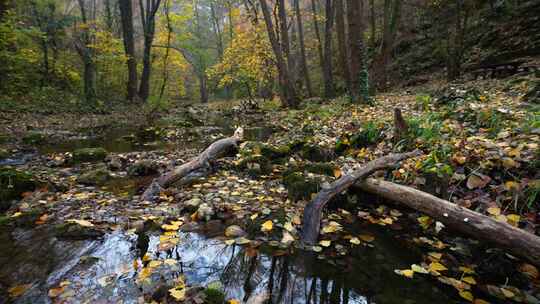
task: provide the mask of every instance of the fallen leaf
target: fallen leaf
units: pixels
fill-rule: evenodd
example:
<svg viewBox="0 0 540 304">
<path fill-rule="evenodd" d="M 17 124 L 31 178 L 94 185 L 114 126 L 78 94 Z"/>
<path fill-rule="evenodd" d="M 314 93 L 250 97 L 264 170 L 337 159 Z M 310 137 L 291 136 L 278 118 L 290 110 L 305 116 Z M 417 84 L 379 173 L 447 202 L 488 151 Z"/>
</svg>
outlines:
<svg viewBox="0 0 540 304">
<path fill-rule="evenodd" d="M 444 271 L 448 269 L 443 265 L 440 263 L 436 262 L 432 262 L 429 266 L 429 270 L 435 272 Z"/>
<path fill-rule="evenodd" d="M 414 271 L 409 269 L 401 270 L 397 269 L 393 271 L 399 275 L 404 276 L 408 278 L 413 278 L 414 274 Z"/>
<path fill-rule="evenodd" d="M 185 299 L 185 292 L 186 294 L 185 288 L 181 288 L 175 287 L 176 288 L 169 289 L 169 293 L 172 297 L 178 301 L 184 301 Z"/>
<path fill-rule="evenodd" d="M 427 274 L 430 272 L 424 268 L 423 267 L 416 264 L 412 264 L 414 265 L 411 265 L 411 270 L 418 273 Z"/>
<path fill-rule="evenodd" d="M 476 279 L 475 281 L 474 277 L 468 276 L 469 277 L 464 277 L 461 279 L 462 281 L 467 283 L 471 285 L 476 285 Z"/>
<path fill-rule="evenodd" d="M 463 298 L 471 302 L 474 300 L 474 297 L 470 291 L 463 290 L 459 292 L 459 295 Z"/>
<path fill-rule="evenodd" d="M 19 297 L 20 296 L 24 294 L 32 285 L 33 284 L 24 284 L 20 285 L 14 286 L 8 289 L 9 296 L 13 298 Z"/>
<path fill-rule="evenodd" d="M 491 207 L 487 209 L 487 212 L 492 215 L 495 216 L 497 216 L 501 214 L 501 212 L 500 208 L 496 207 Z"/>
<path fill-rule="evenodd" d="M 55 298 L 62 294 L 63 293 L 65 288 L 63 287 L 59 287 L 57 288 L 53 288 L 48 291 L 48 296 L 51 298 Z"/>
<path fill-rule="evenodd" d="M 325 247 L 329 247 L 331 245 L 331 241 L 329 240 L 322 240 L 318 243 L 322 246 Z"/>
<path fill-rule="evenodd" d="M 68 221 L 66 222 L 75 223 L 81 226 L 86 227 L 94 227 L 94 224 L 89 221 L 85 220 L 81 220 L 69 219 L 71 220 L 66 220 Z"/>
<path fill-rule="evenodd" d="M 360 239 L 356 237 L 352 237 L 349 241 L 351 243 L 355 245 L 357 245 L 361 244 L 361 243 Z"/>
<path fill-rule="evenodd" d="M 488 176 L 482 175 L 481 175 L 474 174 L 470 175 L 467 181 L 467 186 L 469 189 L 484 188 L 491 180 L 492 179 Z"/>
<path fill-rule="evenodd" d="M 262 232 L 268 232 L 272 231 L 273 227 L 273 222 L 270 220 L 268 220 L 262 224 L 261 229 Z"/>
<path fill-rule="evenodd" d="M 359 238 L 364 241 L 367 242 L 371 242 L 376 239 L 375 238 L 375 237 L 371 235 L 366 234 L 362 234 L 358 236 L 360 237 Z"/>
</svg>

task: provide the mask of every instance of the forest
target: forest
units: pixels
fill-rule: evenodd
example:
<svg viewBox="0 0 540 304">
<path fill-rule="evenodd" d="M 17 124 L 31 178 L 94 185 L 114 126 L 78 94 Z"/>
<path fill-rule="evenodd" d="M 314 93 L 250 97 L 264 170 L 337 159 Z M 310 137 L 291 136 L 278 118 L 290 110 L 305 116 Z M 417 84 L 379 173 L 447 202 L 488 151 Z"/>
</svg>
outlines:
<svg viewBox="0 0 540 304">
<path fill-rule="evenodd" d="M 0 303 L 162 303 L 223 304 L 303 303 L 307 304 L 540 303 L 540 0 L 0 0 Z"/>
</svg>

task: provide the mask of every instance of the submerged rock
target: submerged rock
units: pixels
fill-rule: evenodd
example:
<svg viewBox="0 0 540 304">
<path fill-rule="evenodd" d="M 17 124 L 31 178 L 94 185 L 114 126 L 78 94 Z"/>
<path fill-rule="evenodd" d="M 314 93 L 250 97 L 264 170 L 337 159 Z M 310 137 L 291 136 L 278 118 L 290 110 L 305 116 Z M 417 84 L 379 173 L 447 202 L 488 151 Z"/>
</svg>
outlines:
<svg viewBox="0 0 540 304">
<path fill-rule="evenodd" d="M 14 169 L 5 167 L 7 168 L 0 168 L 0 212 L 6 211 L 10 206 L 9 201 L 21 198 L 21 194 L 25 192 L 34 191 L 37 185 L 37 184 L 32 174 Z"/>
<path fill-rule="evenodd" d="M 199 219 L 206 221 L 210 221 L 215 214 L 215 212 L 214 207 L 206 203 L 204 203 L 200 205 L 197 211 L 197 215 Z"/>
<path fill-rule="evenodd" d="M 305 177 L 302 173 L 298 172 L 290 172 L 292 173 L 285 174 L 283 178 L 283 183 L 288 191 L 288 198 L 294 201 L 310 199 L 312 194 L 317 193 L 320 189 L 320 185 L 322 184 L 322 180 L 320 178 L 310 177 Z"/>
<path fill-rule="evenodd" d="M 225 236 L 233 238 L 244 236 L 247 234 L 240 226 L 236 225 L 232 225 L 228 227 L 227 227 L 225 231 Z"/>
<path fill-rule="evenodd" d="M 158 173 L 158 168 L 156 164 L 154 162 L 146 160 L 142 160 L 136 162 L 128 168 L 128 175 L 131 176 L 146 176 L 153 175 Z"/>
<path fill-rule="evenodd" d="M 84 185 L 102 185 L 112 178 L 112 177 L 109 171 L 104 167 L 101 167 L 84 173 L 80 176 L 77 178 L 77 182 Z"/>
<path fill-rule="evenodd" d="M 101 148 L 85 148 L 83 149 L 79 149 L 74 151 L 73 154 L 73 162 L 77 163 L 86 162 L 95 162 L 102 161 L 106 158 L 108 153 L 105 149 Z"/>
</svg>

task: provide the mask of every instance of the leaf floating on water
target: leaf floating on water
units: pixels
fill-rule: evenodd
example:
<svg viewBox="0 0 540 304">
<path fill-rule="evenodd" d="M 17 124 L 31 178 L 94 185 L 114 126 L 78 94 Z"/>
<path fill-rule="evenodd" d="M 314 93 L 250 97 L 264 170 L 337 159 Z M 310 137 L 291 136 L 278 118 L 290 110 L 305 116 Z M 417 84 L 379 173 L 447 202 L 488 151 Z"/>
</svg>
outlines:
<svg viewBox="0 0 540 304">
<path fill-rule="evenodd" d="M 463 290 L 459 292 L 459 295 L 463 298 L 471 302 L 474 300 L 474 297 L 470 291 L 467 291 Z"/>
<path fill-rule="evenodd" d="M 75 223 L 79 225 L 85 227 L 94 227 L 94 224 L 89 221 L 85 220 L 79 220 L 69 219 L 71 220 L 67 220 L 67 222 L 74 223 Z"/>
<path fill-rule="evenodd" d="M 357 245 L 361 244 L 361 243 L 360 239 L 356 237 L 352 237 L 349 241 L 351 241 L 349 242 L 355 245 Z"/>
<path fill-rule="evenodd" d="M 462 281 L 467 283 L 471 285 L 476 285 L 476 279 L 475 281 L 474 277 L 468 276 L 469 277 L 464 277 L 463 276 Z"/>
<path fill-rule="evenodd" d="M 55 298 L 62 294 L 63 293 L 65 288 L 62 285 L 61 287 L 55 288 L 50 289 L 48 292 L 48 296 L 51 298 Z"/>
<path fill-rule="evenodd" d="M 185 299 L 185 294 L 186 292 L 184 288 L 174 287 L 176 288 L 169 289 L 169 293 L 171 296 L 172 297 L 178 301 L 184 301 Z"/>
<path fill-rule="evenodd" d="M 322 246 L 325 247 L 329 247 L 331 245 L 331 241 L 329 240 L 322 240 L 318 243 Z"/>
<path fill-rule="evenodd" d="M 270 220 L 268 220 L 262 224 L 261 229 L 262 232 L 268 232 L 272 231 L 273 227 L 273 222 Z"/>
<path fill-rule="evenodd" d="M 240 301 L 236 299 L 231 299 L 226 303 L 231 304 L 240 304 Z"/>
<path fill-rule="evenodd" d="M 360 236 L 359 234 L 359 238 L 364 241 L 367 242 L 371 242 L 375 240 L 375 237 L 371 235 L 365 234 L 361 234 Z"/>
<path fill-rule="evenodd" d="M 32 284 L 24 284 L 20 285 L 14 286 L 8 289 L 9 296 L 13 298 L 14 298 L 18 297 L 22 295 L 31 287 L 32 287 Z"/>
<path fill-rule="evenodd" d="M 431 271 L 437 274 L 440 272 L 438 271 L 444 271 L 448 269 L 443 265 L 440 263 L 436 262 L 432 262 L 429 266 L 429 271 Z"/>
<path fill-rule="evenodd" d="M 397 269 L 393 271 L 399 275 L 404 276 L 408 278 L 413 278 L 414 274 L 414 271 L 410 269 L 401 270 Z"/>
<path fill-rule="evenodd" d="M 513 292 L 506 288 L 500 288 L 500 290 L 505 297 L 509 298 L 513 298 L 515 296 L 514 292 Z"/>
<path fill-rule="evenodd" d="M 180 226 L 184 223 L 181 221 L 171 221 L 170 224 L 165 224 L 161 226 L 161 228 L 167 231 L 175 231 L 179 230 Z"/>
<path fill-rule="evenodd" d="M 411 270 L 417 273 L 426 274 L 427 274 L 430 272 L 424 268 L 423 267 L 416 264 L 412 264 L 411 266 Z"/>
</svg>

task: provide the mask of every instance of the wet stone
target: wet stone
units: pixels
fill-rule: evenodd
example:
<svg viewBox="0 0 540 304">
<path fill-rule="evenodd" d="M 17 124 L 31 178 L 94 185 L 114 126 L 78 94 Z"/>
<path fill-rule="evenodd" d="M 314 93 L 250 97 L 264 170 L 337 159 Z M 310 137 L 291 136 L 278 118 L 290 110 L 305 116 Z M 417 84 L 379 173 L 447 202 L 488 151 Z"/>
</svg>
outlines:
<svg viewBox="0 0 540 304">
<path fill-rule="evenodd" d="M 86 148 L 84 149 L 79 149 L 74 151 L 73 154 L 73 162 L 77 163 L 86 162 L 97 162 L 102 161 L 106 158 L 107 154 L 106 150 L 102 148 Z"/>
</svg>

